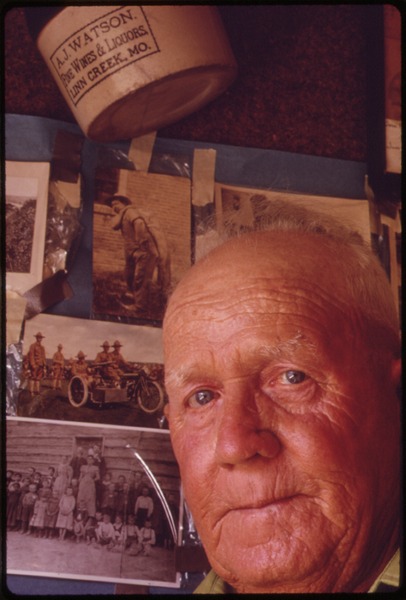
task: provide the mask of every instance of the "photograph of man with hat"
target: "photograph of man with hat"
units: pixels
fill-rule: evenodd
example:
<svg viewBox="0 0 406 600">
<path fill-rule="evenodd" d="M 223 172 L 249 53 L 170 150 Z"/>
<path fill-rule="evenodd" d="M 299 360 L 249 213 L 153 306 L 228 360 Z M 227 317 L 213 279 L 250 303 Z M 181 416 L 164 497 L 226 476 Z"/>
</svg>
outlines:
<svg viewBox="0 0 406 600">
<path fill-rule="evenodd" d="M 40 331 L 35 335 L 36 341 L 31 344 L 28 353 L 28 359 L 30 370 L 29 391 L 34 394 L 39 394 L 40 390 L 40 382 L 44 376 L 46 368 L 46 354 L 45 349 L 42 344 L 42 340 L 44 337 Z"/>
<path fill-rule="evenodd" d="M 121 297 L 120 302 L 125 309 L 131 311 L 135 317 L 144 318 L 160 318 L 162 314 L 154 314 L 154 307 L 160 306 L 160 312 L 162 312 L 168 286 L 170 282 L 170 263 L 169 254 L 165 237 L 161 229 L 150 214 L 137 208 L 127 196 L 115 194 L 106 199 L 106 204 L 111 207 L 114 214 L 112 222 L 112 229 L 121 231 L 124 243 L 125 265 L 124 276 L 128 292 Z"/>
<path fill-rule="evenodd" d="M 111 357 L 110 347 L 110 343 L 106 340 L 102 345 L 102 351 L 97 354 L 94 363 L 95 366 L 100 365 L 101 367 L 101 376 L 106 378 L 113 379 L 118 381 L 119 377 L 113 367 L 113 363 Z"/>
<path fill-rule="evenodd" d="M 62 352 L 63 346 L 59 343 L 57 347 L 57 351 L 54 353 L 52 361 L 52 371 L 53 379 L 52 388 L 56 390 L 57 389 L 61 389 L 61 384 L 63 377 L 63 373 L 65 361 L 64 356 Z"/>
<path fill-rule="evenodd" d="M 120 378 L 122 374 L 127 371 L 132 370 L 130 365 L 124 358 L 121 352 L 122 345 L 119 340 L 115 340 L 113 344 L 113 350 L 110 352 L 109 357 L 112 362 L 112 367 L 115 371 L 117 376 Z"/>
<path fill-rule="evenodd" d="M 86 361 L 86 356 L 82 350 L 80 350 L 76 356 L 76 361 L 73 362 L 71 366 L 71 375 L 88 376 L 88 365 Z"/>
</svg>

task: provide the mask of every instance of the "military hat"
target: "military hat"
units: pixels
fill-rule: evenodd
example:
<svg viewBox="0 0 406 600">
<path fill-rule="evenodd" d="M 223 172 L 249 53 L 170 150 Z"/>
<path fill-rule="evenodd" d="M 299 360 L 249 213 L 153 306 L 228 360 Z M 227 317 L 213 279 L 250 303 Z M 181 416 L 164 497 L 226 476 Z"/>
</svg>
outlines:
<svg viewBox="0 0 406 600">
<path fill-rule="evenodd" d="M 126 196 L 118 194 L 113 194 L 113 195 L 109 197 L 105 200 L 105 204 L 106 204 L 111 207 L 112 204 L 114 200 L 121 202 L 126 205 L 130 205 L 131 204 L 131 200 Z"/>
</svg>

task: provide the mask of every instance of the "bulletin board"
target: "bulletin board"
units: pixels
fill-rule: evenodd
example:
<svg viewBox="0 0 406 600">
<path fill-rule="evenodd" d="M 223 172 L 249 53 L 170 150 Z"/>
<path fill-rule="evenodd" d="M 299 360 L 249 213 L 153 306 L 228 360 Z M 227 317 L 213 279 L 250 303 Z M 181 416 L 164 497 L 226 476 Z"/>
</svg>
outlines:
<svg viewBox="0 0 406 600">
<path fill-rule="evenodd" d="M 59 438 L 66 438 L 66 452 L 70 451 L 70 440 L 82 440 L 88 447 L 96 438 L 103 446 L 105 454 L 118 473 L 127 458 L 109 450 L 123 438 L 122 427 L 130 439 L 129 447 L 142 458 L 147 455 L 154 466 L 152 472 L 166 490 L 177 492 L 175 465 L 162 467 L 151 449 L 154 445 L 166 447 L 167 439 L 162 413 L 147 416 L 132 429 L 132 420 L 121 421 L 108 416 L 105 421 L 84 425 L 82 418 L 54 412 L 54 406 L 45 395 L 36 407 L 30 401 L 21 408 L 18 404 L 18 393 L 24 380 L 22 358 L 39 330 L 44 336 L 48 354 L 55 350 L 59 340 L 71 357 L 81 349 L 88 356 L 99 351 L 104 339 L 119 338 L 134 365 L 141 365 L 162 386 L 160 371 L 162 366 L 161 339 L 162 306 L 157 301 L 148 314 L 139 315 L 126 301 L 125 290 L 115 293 L 106 286 L 103 293 L 95 293 L 108 279 L 116 281 L 117 288 L 124 285 L 120 232 L 114 232 L 115 218 L 107 201 L 110 194 L 117 192 L 138 200 L 138 207 L 150 210 L 158 219 L 171 254 L 171 280 L 175 284 L 200 253 L 200 237 L 217 236 L 217 228 L 228 220 L 235 227 L 250 227 L 256 216 L 274 201 L 294 202 L 332 212 L 355 226 L 367 240 L 371 235 L 369 206 L 365 190 L 366 164 L 269 150 L 165 139 L 154 136 L 115 144 L 98 144 L 84 138 L 76 125 L 39 117 L 30 117 L 8 114 L 5 120 L 5 152 L 8 163 L 48 164 L 52 196 L 57 205 L 67 197 L 72 199 L 68 206 L 72 220 L 72 239 L 61 266 L 48 265 L 47 277 L 29 290 L 21 309 L 19 294 L 7 296 L 7 308 L 16 301 L 12 332 L 7 332 L 9 371 L 15 370 L 14 379 L 7 381 L 7 422 L 9 440 L 17 440 L 7 451 L 17 463 L 18 428 L 29 438 L 41 444 L 52 422 Z M 198 540 L 187 510 L 182 514 L 183 526 L 177 523 L 172 559 L 173 572 L 163 579 L 158 570 L 133 577 L 127 573 L 107 578 L 92 571 L 85 577 L 70 567 L 63 571 L 45 573 L 34 564 L 28 568 L 17 561 L 7 579 L 8 590 L 16 594 L 24 594 L 28 588 L 37 595 L 114 594 L 120 585 L 147 587 L 152 594 L 191 592 L 206 566 L 196 554 L 195 568 L 182 557 L 181 546 L 196 547 Z M 10 192 L 6 199 L 14 208 L 26 198 Z M 182 498 L 177 495 L 178 508 L 183 509 Z M 109 271 L 109 265 L 114 265 L 115 272 Z"/>
</svg>

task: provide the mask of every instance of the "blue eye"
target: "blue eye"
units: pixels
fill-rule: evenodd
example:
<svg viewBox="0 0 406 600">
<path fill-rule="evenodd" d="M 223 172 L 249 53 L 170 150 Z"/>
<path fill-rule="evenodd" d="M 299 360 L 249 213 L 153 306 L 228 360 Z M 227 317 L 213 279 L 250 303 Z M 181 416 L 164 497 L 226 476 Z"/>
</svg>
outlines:
<svg viewBox="0 0 406 600">
<path fill-rule="evenodd" d="M 296 370 L 288 370 L 282 374 L 282 382 L 285 384 L 298 384 L 302 383 L 306 378 L 307 380 L 307 376 L 304 372 Z"/>
<path fill-rule="evenodd" d="M 209 403 L 216 398 L 216 394 L 212 390 L 205 389 L 199 390 L 193 394 L 188 398 L 188 402 L 191 407 L 194 408 L 203 406 Z"/>
</svg>

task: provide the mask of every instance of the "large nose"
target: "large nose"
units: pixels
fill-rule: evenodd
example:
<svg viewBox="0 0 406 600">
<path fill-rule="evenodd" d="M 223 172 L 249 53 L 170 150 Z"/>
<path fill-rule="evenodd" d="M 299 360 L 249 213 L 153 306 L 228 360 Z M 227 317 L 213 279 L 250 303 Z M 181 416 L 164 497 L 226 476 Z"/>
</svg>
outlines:
<svg viewBox="0 0 406 600">
<path fill-rule="evenodd" d="M 272 459 L 277 456 L 281 449 L 280 441 L 272 429 L 270 418 L 271 406 L 265 409 L 260 407 L 261 398 L 260 393 L 256 391 L 252 385 L 243 381 L 238 381 L 225 386 L 223 401 L 218 409 L 219 413 L 216 426 L 216 458 L 219 464 L 237 464 L 247 460 L 257 455 Z"/>
</svg>

